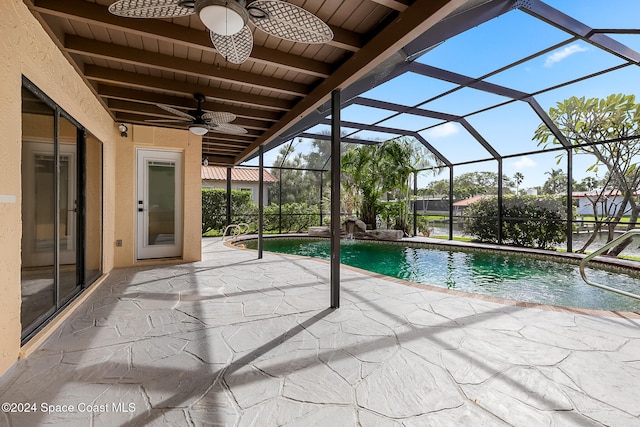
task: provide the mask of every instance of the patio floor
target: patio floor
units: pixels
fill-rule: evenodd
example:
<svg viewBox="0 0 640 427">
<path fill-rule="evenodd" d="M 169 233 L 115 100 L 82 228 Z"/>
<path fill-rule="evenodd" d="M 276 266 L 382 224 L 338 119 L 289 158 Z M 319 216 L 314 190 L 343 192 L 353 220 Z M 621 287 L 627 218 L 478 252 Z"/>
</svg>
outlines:
<svg viewBox="0 0 640 427">
<path fill-rule="evenodd" d="M 597 316 L 504 304 L 420 288 L 342 268 L 342 308 L 329 310 L 329 265 L 318 261 L 266 253 L 263 260 L 256 260 L 256 252 L 228 248 L 216 239 L 203 239 L 203 262 L 116 270 L 42 346 L 0 378 L 0 402 L 29 403 L 30 413 L 1 413 L 0 425 L 19 426 L 53 425 L 130 426 L 150 425 L 301 426 L 472 426 L 640 426 L 640 320 L 611 316 Z"/>
</svg>

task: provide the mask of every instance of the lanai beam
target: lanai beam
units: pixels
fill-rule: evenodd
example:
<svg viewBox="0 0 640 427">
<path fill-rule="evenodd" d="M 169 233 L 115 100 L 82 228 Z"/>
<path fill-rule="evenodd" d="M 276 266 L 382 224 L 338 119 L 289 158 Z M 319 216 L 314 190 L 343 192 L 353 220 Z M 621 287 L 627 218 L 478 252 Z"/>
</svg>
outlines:
<svg viewBox="0 0 640 427">
<path fill-rule="evenodd" d="M 580 39 L 623 59 L 637 64 L 640 63 L 640 53 L 617 41 L 606 35 L 596 31 L 592 28 L 554 8 L 539 0 L 519 0 L 515 6 L 521 10 L 561 30 L 580 38 Z"/>
</svg>

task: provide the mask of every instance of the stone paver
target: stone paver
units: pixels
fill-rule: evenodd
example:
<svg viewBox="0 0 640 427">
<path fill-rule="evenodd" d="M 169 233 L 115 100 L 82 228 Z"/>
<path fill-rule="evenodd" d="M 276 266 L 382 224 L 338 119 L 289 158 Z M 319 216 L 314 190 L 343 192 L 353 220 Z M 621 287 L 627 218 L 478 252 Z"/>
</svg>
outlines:
<svg viewBox="0 0 640 427">
<path fill-rule="evenodd" d="M 228 248 L 213 238 L 203 240 L 203 261 L 191 264 L 113 270 L 104 284 L 36 351 L 0 378 L 0 402 L 29 403 L 32 413 L 0 413 L 0 426 L 213 426 L 467 426 L 640 426 L 640 321 L 513 306 L 413 287 L 343 268 L 341 309 L 329 310 L 329 265 L 317 261 L 265 253 L 264 259 L 256 261 L 256 252 Z"/>
</svg>

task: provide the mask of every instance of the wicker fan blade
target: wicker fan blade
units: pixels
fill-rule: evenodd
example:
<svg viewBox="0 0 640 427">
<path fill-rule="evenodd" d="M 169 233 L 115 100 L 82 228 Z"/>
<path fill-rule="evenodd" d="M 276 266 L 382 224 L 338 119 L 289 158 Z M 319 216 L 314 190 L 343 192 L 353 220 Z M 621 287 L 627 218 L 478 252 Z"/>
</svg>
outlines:
<svg viewBox="0 0 640 427">
<path fill-rule="evenodd" d="M 278 0 L 256 0 L 247 7 L 252 22 L 256 27 L 269 34 L 286 40 L 311 44 L 316 44 L 325 43 L 333 39 L 333 33 L 329 26 L 316 16 L 306 10 L 292 4 Z"/>
<path fill-rule="evenodd" d="M 191 121 L 196 120 L 196 117 L 190 115 L 179 110 L 173 108 L 169 106 L 162 104 L 154 104 L 158 107 L 177 116 Z"/>
<path fill-rule="evenodd" d="M 249 28 L 245 25 L 240 32 L 229 36 L 226 36 L 210 32 L 210 36 L 213 44 L 217 51 L 228 61 L 235 64 L 241 64 L 247 60 L 251 53 L 253 45 L 253 37 Z"/>
<path fill-rule="evenodd" d="M 231 122 L 237 118 L 234 114 L 227 112 L 208 112 L 202 115 L 202 119 L 206 122 L 211 123 L 217 125 L 223 124 Z"/>
<path fill-rule="evenodd" d="M 110 5 L 108 9 L 110 13 L 118 16 L 136 18 L 172 18 L 190 15 L 194 13 L 193 8 L 183 7 L 179 5 L 179 0 L 120 0 Z"/>
<path fill-rule="evenodd" d="M 209 127 L 210 131 L 220 133 L 239 135 L 246 134 L 247 130 L 239 126 L 231 124 L 225 123 L 221 124 L 215 125 Z"/>
</svg>

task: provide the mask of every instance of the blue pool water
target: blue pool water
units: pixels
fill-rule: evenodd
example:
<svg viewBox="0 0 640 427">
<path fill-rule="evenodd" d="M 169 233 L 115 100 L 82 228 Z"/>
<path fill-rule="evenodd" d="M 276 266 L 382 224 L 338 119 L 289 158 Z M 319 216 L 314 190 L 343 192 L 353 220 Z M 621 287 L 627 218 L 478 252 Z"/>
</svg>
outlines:
<svg viewBox="0 0 640 427">
<path fill-rule="evenodd" d="M 520 301 L 561 306 L 605 310 L 640 312 L 640 301 L 589 286 L 582 281 L 577 265 L 509 253 L 490 252 L 486 251 L 416 247 L 387 243 L 351 240 L 341 242 L 341 263 L 417 283 L 438 286 L 473 293 Z M 330 245 L 328 239 L 276 239 L 270 238 L 263 241 L 265 251 L 277 252 L 329 259 Z M 631 275 L 597 269 L 588 269 L 587 274 L 592 281 L 619 288 L 634 293 L 640 293 L 640 279 Z M 257 241 L 246 242 L 246 247 L 256 249 Z"/>
</svg>

